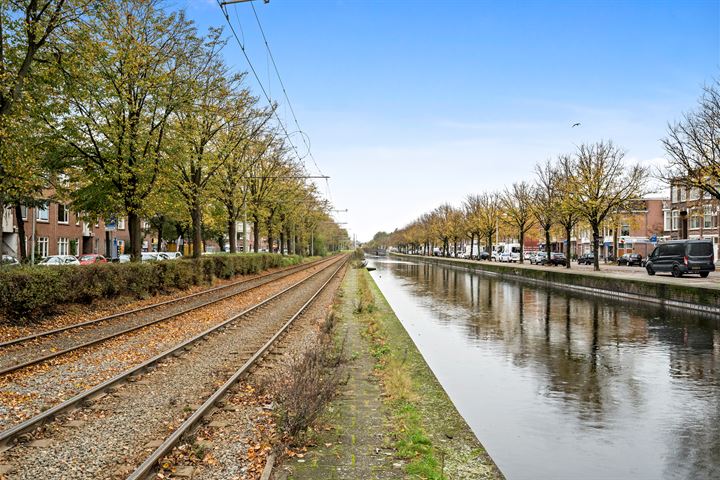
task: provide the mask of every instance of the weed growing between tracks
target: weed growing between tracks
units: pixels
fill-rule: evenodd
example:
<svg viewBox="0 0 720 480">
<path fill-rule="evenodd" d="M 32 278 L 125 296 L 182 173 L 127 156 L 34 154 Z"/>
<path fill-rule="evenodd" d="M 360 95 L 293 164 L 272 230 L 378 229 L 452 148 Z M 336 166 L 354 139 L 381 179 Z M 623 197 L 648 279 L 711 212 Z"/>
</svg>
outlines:
<svg viewBox="0 0 720 480">
<path fill-rule="evenodd" d="M 334 340 L 333 332 L 336 321 L 332 312 L 323 323 L 316 344 L 302 353 L 277 372 L 270 380 L 267 388 L 277 403 L 276 414 L 277 424 L 283 434 L 284 441 L 279 447 L 285 450 L 292 444 L 300 446 L 303 442 L 303 435 L 323 411 L 325 407 L 333 398 L 346 375 L 343 367 L 345 362 L 343 344 L 337 345 Z"/>
</svg>

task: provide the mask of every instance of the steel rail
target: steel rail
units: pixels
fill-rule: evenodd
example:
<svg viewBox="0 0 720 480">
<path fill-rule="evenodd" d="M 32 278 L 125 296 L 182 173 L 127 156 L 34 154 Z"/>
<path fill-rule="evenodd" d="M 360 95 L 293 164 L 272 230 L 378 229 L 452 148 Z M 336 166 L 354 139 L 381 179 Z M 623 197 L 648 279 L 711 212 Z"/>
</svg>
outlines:
<svg viewBox="0 0 720 480">
<path fill-rule="evenodd" d="M 101 394 L 108 389 L 126 380 L 131 377 L 139 374 L 166 358 L 184 350 L 193 344 L 213 333 L 222 330 L 230 324 L 247 315 L 259 309 L 274 300 L 323 272 L 333 264 L 331 264 L 286 288 L 266 299 L 246 309 L 241 312 L 158 355 L 111 378 L 33 417 L 5 430 L 0 433 L 0 448 L 6 445 L 14 438 L 52 420 L 57 415 L 85 401 L 93 398 Z M 346 259 L 342 259 L 341 265 L 345 263 Z"/>
<path fill-rule="evenodd" d="M 5 367 L 0 369 L 0 376 L 5 375 L 24 368 L 47 361 L 71 352 L 92 346 L 122 335 L 165 321 L 228 299 L 234 296 L 249 292 L 302 270 L 311 268 L 319 264 L 313 262 L 312 264 L 304 265 L 303 268 L 292 271 L 284 270 L 282 275 L 276 278 L 268 278 L 281 272 L 274 272 L 265 276 L 255 278 L 236 283 L 235 285 L 252 281 L 262 278 L 263 282 L 257 285 L 252 286 L 242 291 L 228 294 L 216 299 L 206 301 L 196 305 L 188 307 L 178 312 L 167 314 L 153 320 L 126 328 L 88 341 L 65 349 L 60 350 L 16 364 Z"/>
<path fill-rule="evenodd" d="M 348 259 L 345 259 L 332 274 L 320 287 L 278 331 L 220 387 L 189 417 L 132 473 L 128 476 L 126 480 L 138 480 L 151 474 L 163 457 L 169 453 L 172 449 L 195 425 L 198 421 L 202 419 L 229 390 L 270 348 L 288 329 L 291 325 L 323 291 L 345 264 Z"/>
<path fill-rule="evenodd" d="M 184 296 L 124 311 L 98 318 L 37 333 L 0 342 L 0 348 L 2 348 L 63 332 L 65 331 L 111 320 L 118 317 L 129 315 L 175 303 L 202 295 L 233 287 L 248 282 L 274 275 L 300 269 L 320 263 L 327 259 L 320 259 L 306 264 L 302 264 L 288 267 L 278 271 L 264 274 L 253 278 L 240 280 L 226 285 L 222 285 Z"/>
</svg>

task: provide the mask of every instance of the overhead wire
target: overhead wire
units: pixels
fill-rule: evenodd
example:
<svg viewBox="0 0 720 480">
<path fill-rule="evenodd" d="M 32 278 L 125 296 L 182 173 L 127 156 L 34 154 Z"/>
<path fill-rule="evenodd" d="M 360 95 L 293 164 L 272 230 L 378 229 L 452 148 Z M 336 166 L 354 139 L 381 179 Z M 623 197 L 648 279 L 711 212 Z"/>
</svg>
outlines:
<svg viewBox="0 0 720 480">
<path fill-rule="evenodd" d="M 250 69 L 258 84 L 276 119 L 287 140 L 299 161 L 302 162 L 303 158 L 299 153 L 288 132 L 284 124 L 277 113 L 277 108 L 274 107 L 272 100 L 265 87 L 247 52 L 244 44 L 240 39 L 233 25 L 226 7 L 222 4 L 221 0 L 216 0 L 224 16 L 232 34 L 240 47 L 241 51 L 247 62 Z"/>
<path fill-rule="evenodd" d="M 262 36 L 265 47 L 274 69 L 280 86 L 286 101 L 285 106 L 289 108 L 294 122 L 301 139 L 307 150 L 307 154 L 311 159 L 315 167 L 320 174 L 324 175 L 312 153 L 310 141 L 308 136 L 301 128 L 294 109 L 291 102 L 274 57 L 271 50 L 267 37 L 254 4 L 250 2 L 251 7 L 259 29 Z M 329 183 L 328 179 L 325 179 L 327 192 L 328 196 L 332 199 Z"/>
</svg>

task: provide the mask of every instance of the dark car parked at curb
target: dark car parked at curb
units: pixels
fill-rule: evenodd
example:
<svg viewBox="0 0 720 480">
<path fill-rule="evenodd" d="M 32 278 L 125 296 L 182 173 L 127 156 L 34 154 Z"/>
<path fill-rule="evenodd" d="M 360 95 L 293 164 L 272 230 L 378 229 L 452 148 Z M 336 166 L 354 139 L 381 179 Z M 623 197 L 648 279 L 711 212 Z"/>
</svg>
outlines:
<svg viewBox="0 0 720 480">
<path fill-rule="evenodd" d="M 643 263 L 642 260 L 642 255 L 634 253 L 624 254 L 616 261 L 619 266 L 625 265 L 630 266 L 636 265 L 641 267 Z"/>
<path fill-rule="evenodd" d="M 646 263 L 646 269 L 649 275 L 653 275 L 657 272 L 669 272 L 675 277 L 680 277 L 684 274 L 698 274 L 704 278 L 708 276 L 710 272 L 715 271 L 713 247 L 712 242 L 705 240 L 679 240 L 658 245 L 649 256 Z"/>
<path fill-rule="evenodd" d="M 578 257 L 577 262 L 580 265 L 585 264 L 589 265 L 593 265 L 594 261 L 594 255 L 591 253 L 585 253 Z"/>
<path fill-rule="evenodd" d="M 539 262 L 539 264 L 544 265 L 548 264 L 552 266 L 556 266 L 560 265 L 565 266 L 567 265 L 567 259 L 563 253 L 559 252 L 552 252 L 549 259 L 544 256 Z"/>
</svg>

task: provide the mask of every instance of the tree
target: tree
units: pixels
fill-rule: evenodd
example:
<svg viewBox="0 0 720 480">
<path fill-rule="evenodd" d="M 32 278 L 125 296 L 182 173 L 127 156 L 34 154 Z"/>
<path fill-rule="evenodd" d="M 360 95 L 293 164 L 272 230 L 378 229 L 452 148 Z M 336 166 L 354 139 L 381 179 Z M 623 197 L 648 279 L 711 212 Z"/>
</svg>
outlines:
<svg viewBox="0 0 720 480">
<path fill-rule="evenodd" d="M 668 127 L 668 135 L 662 142 L 667 154 L 669 164 L 666 172 L 661 172 L 660 176 L 671 183 L 679 183 L 684 186 L 699 188 L 720 200 L 720 79 L 712 85 L 706 88 L 700 100 L 697 110 L 684 115 L 682 120 Z"/>
<path fill-rule="evenodd" d="M 563 228 L 565 235 L 565 240 L 567 247 L 567 257 L 566 268 L 571 269 L 571 248 L 572 232 L 581 219 L 580 213 L 575 208 L 573 202 L 574 191 L 570 188 L 573 169 L 573 160 L 571 155 L 562 154 L 558 157 L 556 170 L 558 175 L 557 180 L 557 184 L 559 199 L 557 206 L 557 223 Z"/>
<path fill-rule="evenodd" d="M 524 244 L 525 234 L 534 226 L 533 209 L 533 200 L 534 202 L 532 187 L 526 182 L 513 183 L 511 188 L 505 190 L 501 197 L 501 201 L 506 215 L 505 222 L 517 231 L 520 245 L 520 263 L 524 263 Z"/>
<path fill-rule="evenodd" d="M 192 58 L 202 46 L 191 23 L 182 12 L 168 12 L 161 7 L 159 0 L 117 0 L 99 3 L 91 16 L 84 19 L 83 26 L 74 34 L 68 47 L 57 54 L 58 63 L 63 72 L 63 82 L 58 87 L 57 112 L 46 120 L 68 150 L 64 153 L 73 161 L 70 172 L 77 183 L 77 189 L 73 194 L 73 205 L 79 210 L 105 216 L 121 214 L 127 215 L 130 237 L 130 254 L 138 261 L 142 243 L 141 218 L 151 201 L 159 176 L 170 173 L 168 158 L 168 131 L 173 116 L 181 105 L 190 99 L 186 73 Z"/>
<path fill-rule="evenodd" d="M 501 206 L 500 195 L 494 192 L 480 194 L 478 198 L 479 208 L 478 212 L 479 232 L 480 237 L 486 240 L 486 246 L 488 254 L 492 254 L 493 238 L 497 232 L 499 220 L 499 215 Z"/>
<path fill-rule="evenodd" d="M 545 240 L 545 248 L 548 260 L 551 254 L 550 237 L 550 230 L 557 220 L 559 200 L 556 169 L 553 166 L 550 160 L 546 160 L 544 164 L 539 164 L 535 166 L 536 180 L 533 191 L 532 212 L 538 224 L 543 229 Z"/>
<path fill-rule="evenodd" d="M 231 73 L 221 56 L 225 43 L 221 38 L 222 30 L 212 30 L 201 49 L 192 59 L 186 72 L 186 83 L 190 88 L 191 101 L 181 104 L 176 113 L 177 121 L 174 130 L 181 145 L 172 157 L 175 173 L 175 185 L 186 201 L 192 221 L 193 231 L 193 256 L 199 258 L 201 253 L 203 208 L 206 203 L 206 189 L 210 181 L 241 145 L 249 139 L 244 135 L 255 135 L 246 127 L 255 119 L 255 111 L 251 108 L 255 100 L 246 88 L 242 88 L 243 75 Z"/>
<path fill-rule="evenodd" d="M 593 231 L 594 270 L 599 270 L 598 256 L 600 228 L 608 215 L 622 208 L 630 200 L 644 195 L 648 176 L 647 169 L 639 165 L 627 166 L 624 161 L 624 152 L 618 148 L 610 141 L 601 141 L 596 143 L 580 145 L 568 168 L 568 176 L 566 180 L 566 192 L 568 192 L 569 206 L 585 220 Z"/>
<path fill-rule="evenodd" d="M 44 75 L 37 75 L 37 64 L 45 62 L 53 44 L 58 41 L 57 33 L 60 28 L 70 26 L 82 13 L 86 2 L 61 0 L 17 0 L 0 2 L 0 231 L 2 227 L 2 213 L 6 205 L 12 205 L 17 219 L 20 255 L 22 260 L 26 259 L 24 224 L 21 217 L 21 207 L 36 204 L 38 195 L 47 183 L 42 149 L 38 149 L 39 131 L 36 121 L 35 110 L 44 106 L 46 90 L 41 87 Z"/>
</svg>

